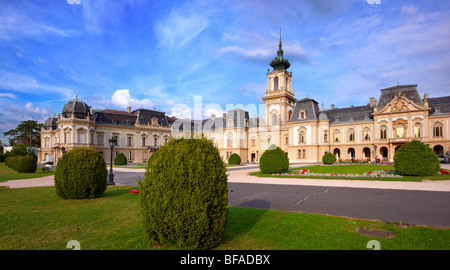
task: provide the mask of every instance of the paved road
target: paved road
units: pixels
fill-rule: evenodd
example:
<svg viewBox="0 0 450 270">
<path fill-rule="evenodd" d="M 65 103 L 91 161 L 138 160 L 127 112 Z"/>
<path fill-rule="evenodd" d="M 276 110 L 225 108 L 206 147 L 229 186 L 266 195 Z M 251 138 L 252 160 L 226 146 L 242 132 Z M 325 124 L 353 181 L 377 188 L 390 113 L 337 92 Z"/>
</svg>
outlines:
<svg viewBox="0 0 450 270">
<path fill-rule="evenodd" d="M 294 212 L 318 213 L 356 218 L 380 220 L 384 222 L 390 222 L 414 225 L 421 225 L 450 228 L 450 196 L 449 181 L 436 181 L 428 183 L 413 183 L 391 182 L 380 183 L 381 187 L 376 185 L 378 181 L 339 181 L 319 180 L 303 181 L 314 185 L 283 182 L 278 178 L 268 179 L 273 182 L 269 184 L 259 182 L 267 179 L 249 178 L 247 174 L 251 166 L 229 168 L 229 205 Z M 115 170 L 116 184 L 137 185 L 138 175 L 142 178 L 144 173 L 140 171 L 128 172 Z M 284 184 L 273 184 L 274 179 Z M 357 187 L 360 182 L 365 188 Z M 354 185 L 349 187 L 350 183 Z"/>
</svg>

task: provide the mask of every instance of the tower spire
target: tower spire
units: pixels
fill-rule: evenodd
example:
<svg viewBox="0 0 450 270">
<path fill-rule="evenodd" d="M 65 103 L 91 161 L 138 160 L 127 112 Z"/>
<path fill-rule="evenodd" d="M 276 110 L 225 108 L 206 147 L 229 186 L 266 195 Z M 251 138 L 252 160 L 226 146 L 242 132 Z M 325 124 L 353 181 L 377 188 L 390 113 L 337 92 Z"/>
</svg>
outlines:
<svg viewBox="0 0 450 270">
<path fill-rule="evenodd" d="M 285 70 L 290 67 L 290 64 L 287 58 L 286 60 L 283 55 L 284 53 L 282 48 L 281 29 L 280 27 L 280 32 L 279 49 L 277 52 L 277 57 L 274 58 L 270 63 L 270 64 L 274 69 L 275 70 Z"/>
</svg>

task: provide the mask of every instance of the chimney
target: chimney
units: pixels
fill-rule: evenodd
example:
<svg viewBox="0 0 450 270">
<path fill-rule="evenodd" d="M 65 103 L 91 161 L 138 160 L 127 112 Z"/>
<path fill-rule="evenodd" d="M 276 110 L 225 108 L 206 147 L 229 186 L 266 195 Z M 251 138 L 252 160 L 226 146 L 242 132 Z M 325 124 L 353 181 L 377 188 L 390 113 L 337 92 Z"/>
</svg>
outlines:
<svg viewBox="0 0 450 270">
<path fill-rule="evenodd" d="M 214 114 L 212 114 L 211 118 L 212 116 L 212 120 L 215 120 L 216 119 L 216 115 Z"/>
<path fill-rule="evenodd" d="M 331 110 L 335 109 L 335 105 L 333 104 L 331 104 Z"/>
<path fill-rule="evenodd" d="M 131 113 L 131 107 L 127 107 L 127 112 L 130 113 Z"/>
<path fill-rule="evenodd" d="M 371 97 L 370 100 L 370 104 L 369 102 L 371 109 L 374 105 L 374 97 Z"/>
</svg>

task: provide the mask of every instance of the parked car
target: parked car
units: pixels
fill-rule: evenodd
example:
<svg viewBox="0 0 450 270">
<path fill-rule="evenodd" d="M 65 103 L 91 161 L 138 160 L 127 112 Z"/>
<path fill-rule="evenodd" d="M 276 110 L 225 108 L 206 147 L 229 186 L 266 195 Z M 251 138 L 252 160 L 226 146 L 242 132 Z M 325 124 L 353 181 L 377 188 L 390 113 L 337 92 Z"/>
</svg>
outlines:
<svg viewBox="0 0 450 270">
<path fill-rule="evenodd" d="M 441 163 L 445 163 L 446 161 L 445 156 L 439 156 L 439 160 Z"/>
</svg>

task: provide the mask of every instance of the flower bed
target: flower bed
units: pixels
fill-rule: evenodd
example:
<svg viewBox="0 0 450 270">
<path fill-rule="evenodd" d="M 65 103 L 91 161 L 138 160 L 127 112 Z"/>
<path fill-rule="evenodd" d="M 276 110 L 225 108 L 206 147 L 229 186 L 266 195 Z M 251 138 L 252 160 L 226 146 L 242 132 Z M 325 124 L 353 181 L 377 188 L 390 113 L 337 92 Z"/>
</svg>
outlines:
<svg viewBox="0 0 450 270">
<path fill-rule="evenodd" d="M 450 174 L 450 172 L 441 168 L 440 168 L 438 172 L 438 174 Z"/>
<path fill-rule="evenodd" d="M 347 177 L 375 177 L 373 178 L 382 177 L 402 178 L 402 176 L 393 174 L 393 171 L 380 170 L 376 171 L 371 171 L 366 173 L 360 174 L 351 174 L 329 173 L 310 173 L 309 170 L 301 169 L 290 169 L 290 171 L 285 173 L 275 173 L 271 175 L 287 175 L 294 176 L 298 175 L 307 176 L 326 176 Z"/>
</svg>

